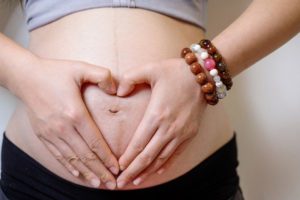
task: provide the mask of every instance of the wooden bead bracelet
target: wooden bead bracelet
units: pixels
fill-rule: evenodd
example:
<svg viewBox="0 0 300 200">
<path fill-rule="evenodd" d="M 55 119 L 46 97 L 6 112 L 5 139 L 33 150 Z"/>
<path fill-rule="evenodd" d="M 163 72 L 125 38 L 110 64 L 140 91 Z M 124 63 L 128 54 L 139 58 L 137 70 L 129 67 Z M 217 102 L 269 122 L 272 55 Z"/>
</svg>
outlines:
<svg viewBox="0 0 300 200">
<path fill-rule="evenodd" d="M 203 49 L 207 50 L 208 53 L 215 62 L 216 69 L 217 69 L 221 78 L 222 82 L 226 85 L 226 89 L 229 90 L 230 90 L 233 84 L 231 77 L 227 68 L 227 66 L 223 58 L 219 52 L 217 51 L 216 47 L 212 44 L 210 40 L 204 39 L 200 41 L 199 44 Z"/>
<path fill-rule="evenodd" d="M 181 52 L 181 57 L 185 59 L 186 62 L 190 67 L 191 72 L 196 76 L 196 80 L 201 86 L 201 90 L 204 94 L 204 96 L 208 104 L 212 105 L 216 105 L 219 101 L 219 99 L 225 98 L 226 94 L 226 89 L 229 90 L 232 86 L 232 81 L 228 71 L 225 63 L 220 53 L 218 53 L 216 47 L 212 45 L 212 44 L 209 40 L 205 39 L 206 40 L 202 40 L 197 44 L 192 44 L 190 48 L 184 47 Z M 209 74 L 212 78 L 213 82 L 208 79 L 207 74 Z M 207 73 L 205 72 L 205 68 L 209 72 Z"/>
</svg>

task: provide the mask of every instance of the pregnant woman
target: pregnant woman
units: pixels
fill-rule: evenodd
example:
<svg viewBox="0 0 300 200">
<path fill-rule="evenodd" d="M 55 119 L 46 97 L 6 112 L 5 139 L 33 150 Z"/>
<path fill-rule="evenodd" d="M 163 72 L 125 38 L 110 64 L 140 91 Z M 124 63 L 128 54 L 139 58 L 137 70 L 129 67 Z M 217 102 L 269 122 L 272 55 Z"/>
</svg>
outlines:
<svg viewBox="0 0 300 200">
<path fill-rule="evenodd" d="M 214 106 L 207 103 L 188 65 L 180 55 L 182 49 L 198 42 L 205 37 L 204 20 L 207 2 L 203 0 L 150 1 L 138 0 L 119 1 L 85 0 L 62 1 L 56 0 L 25 0 L 23 6 L 30 35 L 29 48 L 25 50 L 3 35 L 0 35 L 0 84 L 8 89 L 21 100 L 6 129 L 2 147 L 2 174 L 1 181 L 2 199 L 17 200 L 82 200 L 131 198 L 132 199 L 155 198 L 162 199 L 166 194 L 169 198 L 186 199 L 239 200 L 243 198 L 239 188 L 239 180 L 236 170 L 238 164 L 234 130 L 228 120 L 221 101 Z M 226 61 L 231 76 L 235 76 L 255 62 L 274 50 L 298 33 L 300 29 L 300 0 L 279 1 L 255 0 L 249 7 L 235 22 L 216 37 L 212 42 Z"/>
</svg>

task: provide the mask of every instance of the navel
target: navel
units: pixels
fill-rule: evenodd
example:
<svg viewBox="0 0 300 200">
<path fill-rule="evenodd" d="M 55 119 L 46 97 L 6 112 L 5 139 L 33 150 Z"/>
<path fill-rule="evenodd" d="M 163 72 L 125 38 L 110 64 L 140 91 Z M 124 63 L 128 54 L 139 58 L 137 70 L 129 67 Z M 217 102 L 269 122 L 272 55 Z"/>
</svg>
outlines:
<svg viewBox="0 0 300 200">
<path fill-rule="evenodd" d="M 116 109 L 109 109 L 110 114 L 111 113 L 115 113 L 114 114 L 118 112 L 120 110 Z"/>
</svg>

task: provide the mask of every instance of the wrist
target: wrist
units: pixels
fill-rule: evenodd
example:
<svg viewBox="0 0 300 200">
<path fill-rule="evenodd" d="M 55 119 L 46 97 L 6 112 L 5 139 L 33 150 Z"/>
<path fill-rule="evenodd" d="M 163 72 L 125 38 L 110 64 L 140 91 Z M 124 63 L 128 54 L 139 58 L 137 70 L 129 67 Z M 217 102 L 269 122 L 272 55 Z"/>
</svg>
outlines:
<svg viewBox="0 0 300 200">
<path fill-rule="evenodd" d="M 185 59 L 186 63 L 190 66 L 192 73 L 196 75 L 197 82 L 201 85 L 201 89 L 208 104 L 212 105 L 216 105 L 220 99 L 226 98 L 227 91 L 231 89 L 232 85 L 232 80 L 223 57 L 214 45 L 208 39 L 203 39 L 197 44 L 193 44 L 188 48 L 183 48 L 181 52 L 181 57 Z"/>
<path fill-rule="evenodd" d="M 29 76 L 32 72 L 30 68 L 37 65 L 32 64 L 37 62 L 38 58 L 34 54 L 20 46 L 10 39 L 4 35 L 0 33 L 0 47 L 1 45 L 0 52 L 0 85 L 8 89 L 13 93 L 17 95 L 18 88 L 22 83 L 20 78 L 23 76 Z"/>
<path fill-rule="evenodd" d="M 7 69 L 5 75 L 3 83 L 4 87 L 5 87 L 12 93 L 18 97 L 19 97 L 23 96 L 21 95 L 23 87 L 22 86 L 25 80 L 29 78 L 38 65 L 39 59 L 37 56 L 28 51 L 25 51 L 15 62 L 11 62 L 9 66 L 8 64 L 6 68 Z"/>
</svg>

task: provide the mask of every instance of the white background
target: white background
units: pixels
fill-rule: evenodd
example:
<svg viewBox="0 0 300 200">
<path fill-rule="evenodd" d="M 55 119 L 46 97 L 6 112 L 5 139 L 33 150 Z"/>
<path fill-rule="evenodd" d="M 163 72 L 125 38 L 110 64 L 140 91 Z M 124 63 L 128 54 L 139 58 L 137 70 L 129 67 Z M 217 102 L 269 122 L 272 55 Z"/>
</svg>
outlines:
<svg viewBox="0 0 300 200">
<path fill-rule="evenodd" d="M 300 66 L 299 62 L 300 52 L 300 35 L 298 35 L 282 47 L 241 74 L 234 79 L 234 86 L 226 100 L 227 108 L 234 127 L 238 134 L 239 156 L 240 164 L 239 171 L 241 178 L 241 183 L 245 197 L 249 200 L 300 200 L 300 194 L 300 88 Z M 224 1 L 216 0 L 209 0 L 208 35 L 211 38 L 221 31 L 237 17 L 238 17 L 251 1 L 249 0 L 228 0 Z M 3 18 L 4 12 L 0 9 L 0 29 L 2 28 L 5 34 L 22 44 L 26 46 L 28 37 L 25 26 L 22 20 L 22 15 L 19 9 L 12 14 L 9 21 L 5 24 Z M 0 132 L 3 132 L 16 103 L 15 98 L 9 94 L 6 90 L 0 87 Z"/>
</svg>

